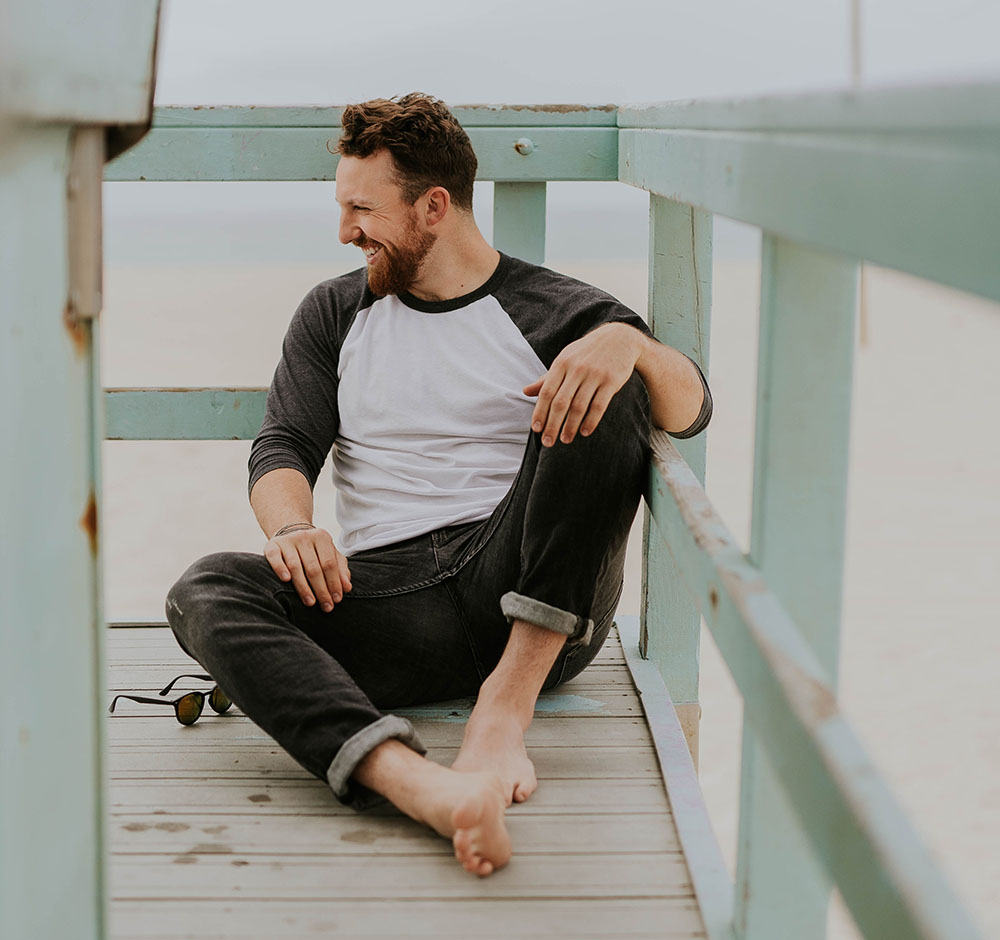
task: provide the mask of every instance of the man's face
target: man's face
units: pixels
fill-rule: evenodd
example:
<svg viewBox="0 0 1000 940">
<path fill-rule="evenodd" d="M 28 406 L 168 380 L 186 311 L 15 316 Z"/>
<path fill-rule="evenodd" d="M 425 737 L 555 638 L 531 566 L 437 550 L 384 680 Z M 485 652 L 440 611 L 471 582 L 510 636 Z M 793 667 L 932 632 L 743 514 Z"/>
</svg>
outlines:
<svg viewBox="0 0 1000 940">
<path fill-rule="evenodd" d="M 400 187 L 394 182 L 392 158 L 388 151 L 380 151 L 366 158 L 341 157 L 336 174 L 336 198 L 341 208 L 339 240 L 345 244 L 351 243 L 364 250 L 369 284 L 374 293 L 384 296 L 408 290 L 417 279 L 423 262 L 436 239 L 435 235 L 421 226 L 417 209 L 404 200 Z"/>
</svg>

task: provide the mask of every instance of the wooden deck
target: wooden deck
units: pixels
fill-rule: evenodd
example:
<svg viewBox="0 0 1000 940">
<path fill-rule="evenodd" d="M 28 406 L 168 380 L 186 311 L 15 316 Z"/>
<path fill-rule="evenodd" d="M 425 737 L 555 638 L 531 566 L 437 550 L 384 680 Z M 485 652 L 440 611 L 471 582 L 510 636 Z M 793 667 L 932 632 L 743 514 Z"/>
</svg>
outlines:
<svg viewBox="0 0 1000 940">
<path fill-rule="evenodd" d="M 110 785 L 108 825 L 111 849 L 111 936 L 120 940 L 194 938 L 405 937 L 701 938 L 705 934 L 649 732 L 618 637 L 613 633 L 597 660 L 578 678 L 541 698 L 526 741 L 541 783 L 534 797 L 507 814 L 516 854 L 507 868 L 484 880 L 468 875 L 454 861 L 449 843 L 388 807 L 359 815 L 337 803 L 324 783 L 308 775 L 266 735 L 235 709 L 221 718 L 209 710 L 194 727 L 180 727 L 169 709 L 122 701 L 108 725 Z M 193 666 L 165 628 L 122 628 L 108 631 L 108 691 L 150 694 Z M 470 701 L 401 712 L 413 719 L 432 759 L 448 764 L 455 756 Z"/>
</svg>

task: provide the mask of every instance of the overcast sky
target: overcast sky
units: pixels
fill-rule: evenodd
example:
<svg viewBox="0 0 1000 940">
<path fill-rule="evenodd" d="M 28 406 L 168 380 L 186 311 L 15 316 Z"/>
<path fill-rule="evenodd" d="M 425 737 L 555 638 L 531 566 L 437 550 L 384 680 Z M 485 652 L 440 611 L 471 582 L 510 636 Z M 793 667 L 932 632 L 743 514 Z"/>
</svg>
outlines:
<svg viewBox="0 0 1000 940">
<path fill-rule="evenodd" d="M 318 0 L 166 0 L 156 103 L 331 104 L 423 90 L 453 102 L 629 102 L 844 86 L 850 79 L 850 0 L 615 0 L 609 3 L 546 0 L 382 0 L 375 4 L 348 4 Z M 876 84 L 1000 75 L 1000 4 L 993 0 L 861 0 L 864 80 Z"/>
</svg>

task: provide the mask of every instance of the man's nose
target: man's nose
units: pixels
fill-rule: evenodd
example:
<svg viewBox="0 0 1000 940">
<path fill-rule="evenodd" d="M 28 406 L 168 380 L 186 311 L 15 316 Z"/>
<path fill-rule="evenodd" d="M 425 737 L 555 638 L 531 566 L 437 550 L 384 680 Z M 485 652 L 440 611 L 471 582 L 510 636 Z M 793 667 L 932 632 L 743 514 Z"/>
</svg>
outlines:
<svg viewBox="0 0 1000 940">
<path fill-rule="evenodd" d="M 346 214 L 342 214 L 340 219 L 339 232 L 339 241 L 343 244 L 348 244 L 353 242 L 362 236 L 362 232 L 359 226 L 347 217 Z"/>
</svg>

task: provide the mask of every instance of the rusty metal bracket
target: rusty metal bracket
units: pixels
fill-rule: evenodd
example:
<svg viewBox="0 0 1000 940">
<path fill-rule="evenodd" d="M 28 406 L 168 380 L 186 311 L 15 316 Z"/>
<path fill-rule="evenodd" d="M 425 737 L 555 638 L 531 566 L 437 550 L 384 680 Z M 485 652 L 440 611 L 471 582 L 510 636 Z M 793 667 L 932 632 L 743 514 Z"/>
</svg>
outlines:
<svg viewBox="0 0 1000 940">
<path fill-rule="evenodd" d="M 105 154 L 105 128 L 98 126 L 81 126 L 73 133 L 67 187 L 69 286 L 66 311 L 68 319 L 73 323 L 98 317 L 103 305 L 102 290 L 102 211 L 101 192 Z"/>
</svg>

